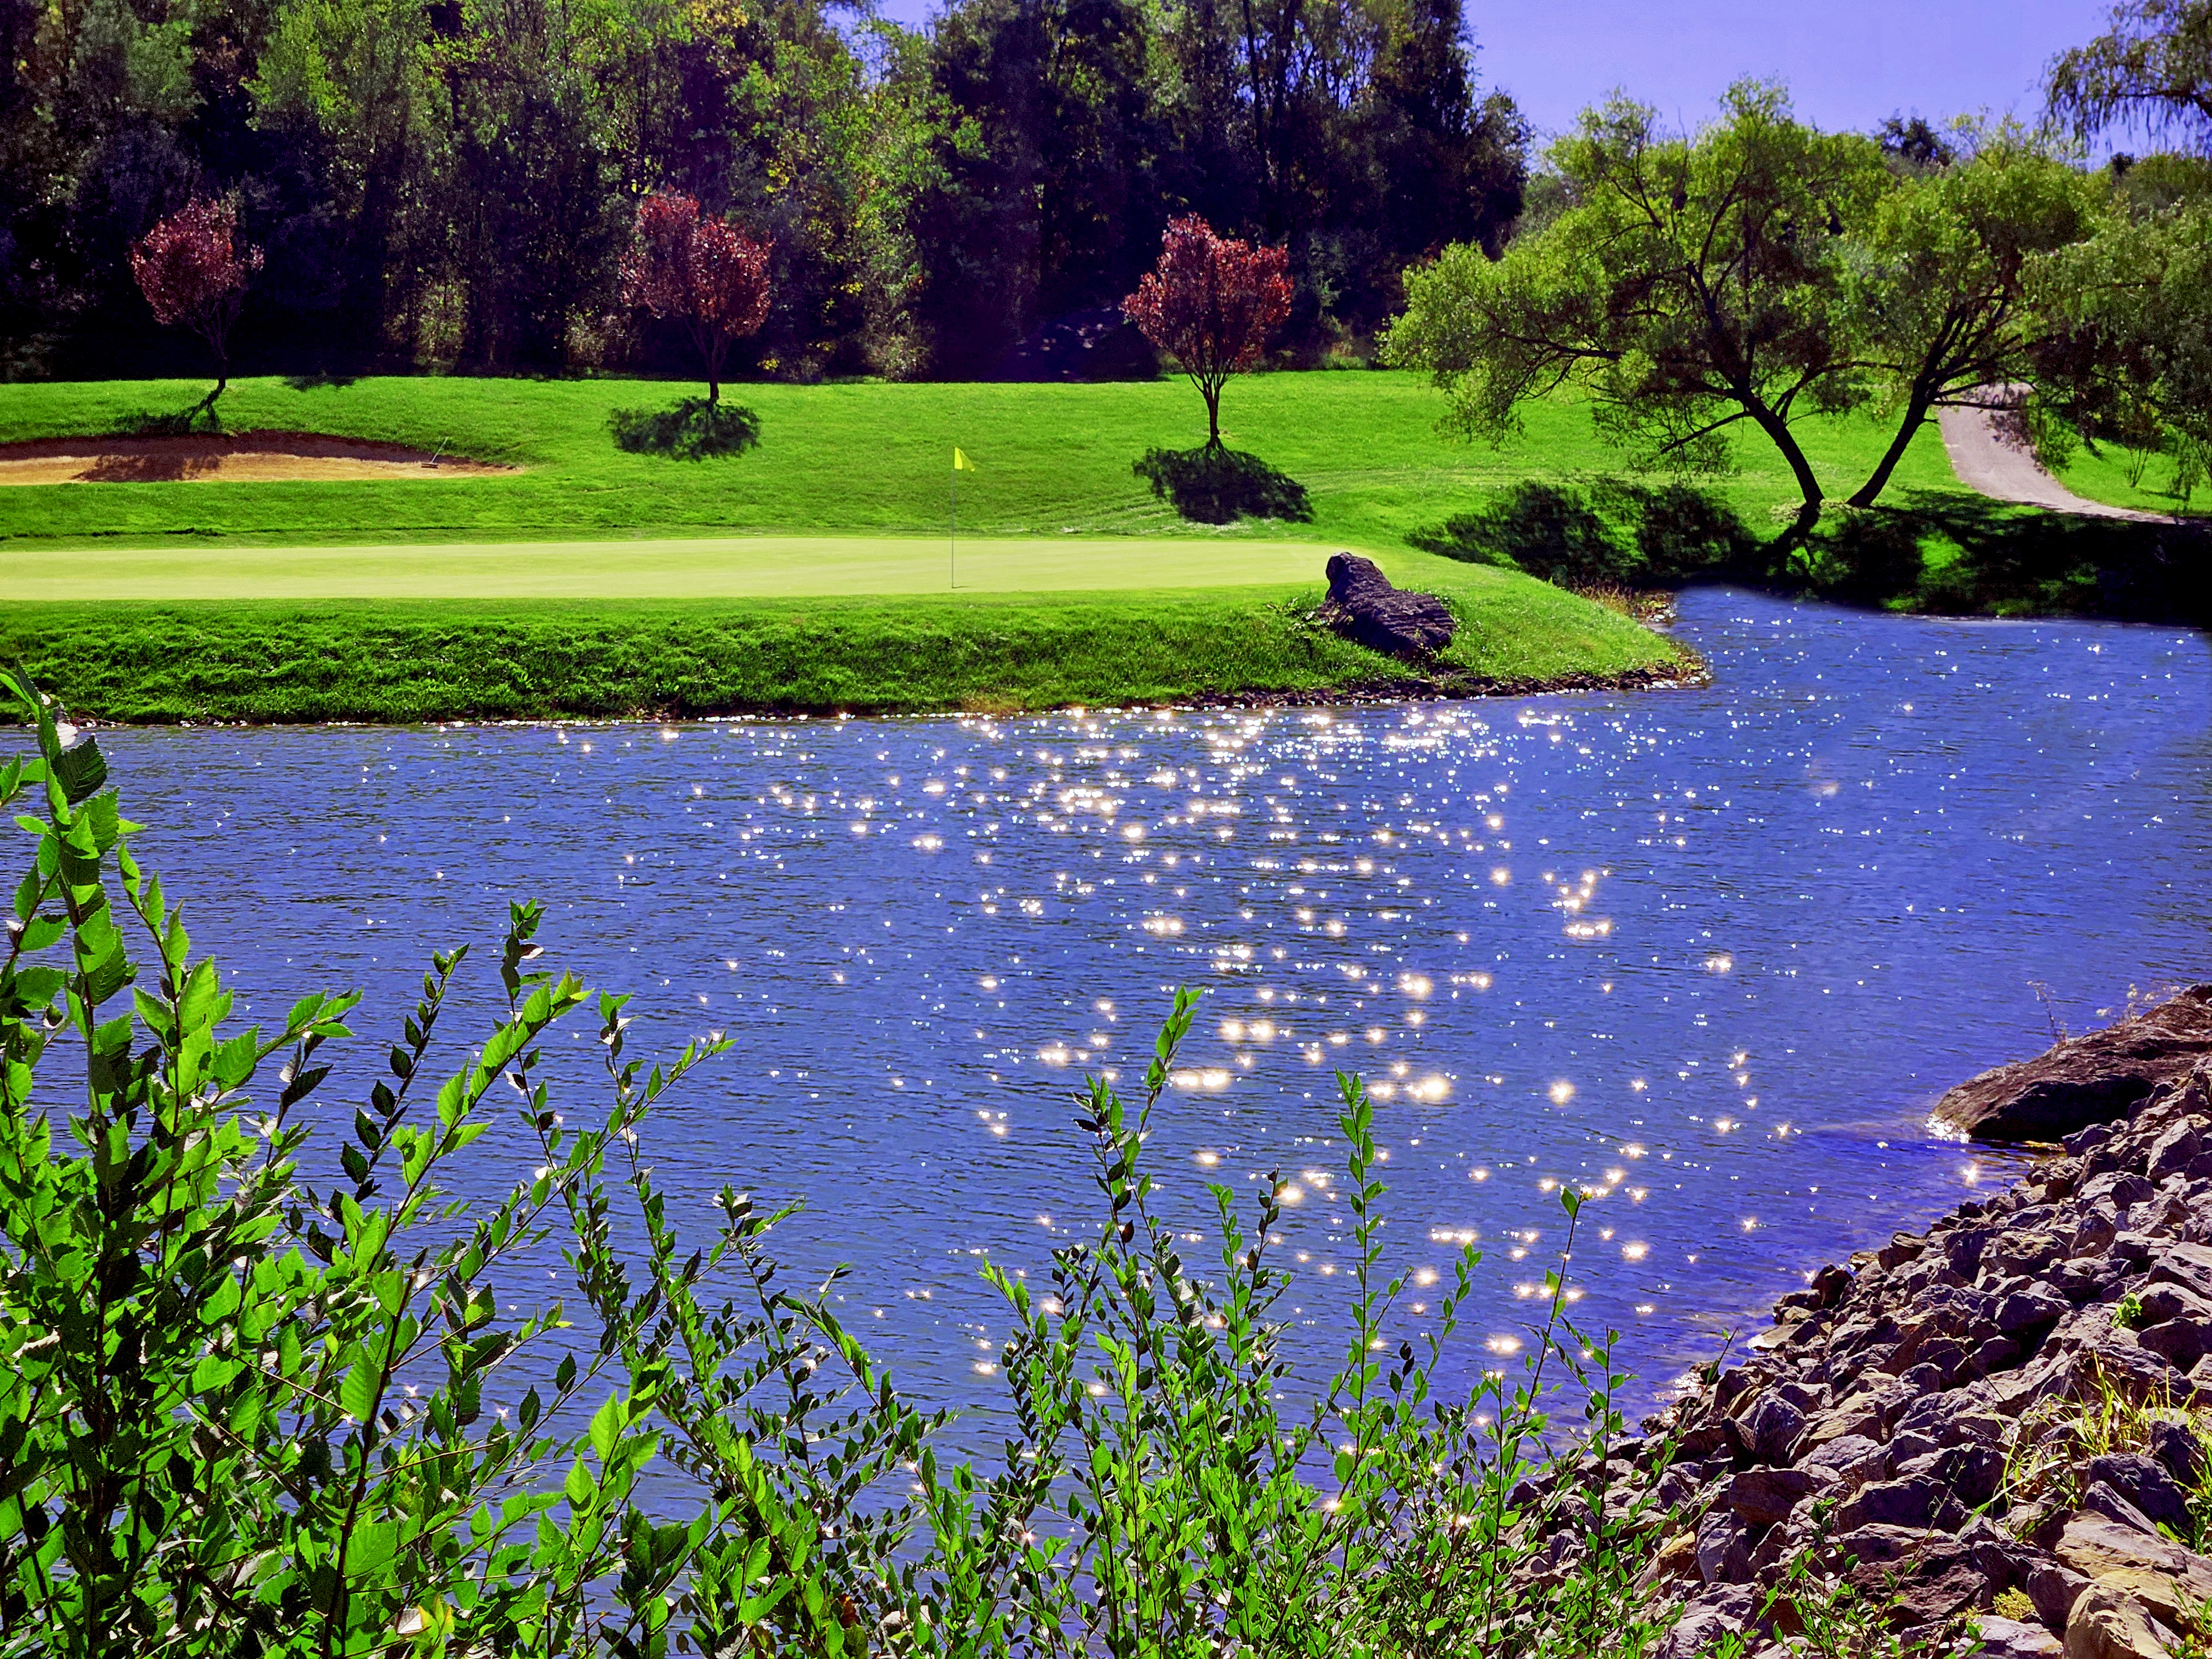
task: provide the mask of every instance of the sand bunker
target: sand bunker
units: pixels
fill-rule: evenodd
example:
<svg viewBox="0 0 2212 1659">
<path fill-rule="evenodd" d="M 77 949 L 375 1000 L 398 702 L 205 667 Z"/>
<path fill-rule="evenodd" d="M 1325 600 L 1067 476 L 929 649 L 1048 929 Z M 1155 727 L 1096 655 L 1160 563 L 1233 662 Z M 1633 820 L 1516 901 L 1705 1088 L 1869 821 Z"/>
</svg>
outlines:
<svg viewBox="0 0 2212 1659">
<path fill-rule="evenodd" d="M 172 437 L 87 437 L 46 440 L 0 445 L 0 485 L 204 482 L 335 481 L 454 478 L 509 474 L 520 469 L 391 444 L 295 433 L 251 432 Z"/>
</svg>

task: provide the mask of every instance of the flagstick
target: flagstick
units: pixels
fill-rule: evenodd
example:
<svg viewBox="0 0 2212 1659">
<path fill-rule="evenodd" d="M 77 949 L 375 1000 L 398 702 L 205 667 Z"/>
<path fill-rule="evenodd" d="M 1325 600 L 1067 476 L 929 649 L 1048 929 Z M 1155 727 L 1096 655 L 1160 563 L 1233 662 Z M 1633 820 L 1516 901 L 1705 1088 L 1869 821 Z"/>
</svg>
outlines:
<svg viewBox="0 0 2212 1659">
<path fill-rule="evenodd" d="M 951 474 L 949 514 L 949 550 L 948 590 L 957 589 L 957 468 Z"/>
</svg>

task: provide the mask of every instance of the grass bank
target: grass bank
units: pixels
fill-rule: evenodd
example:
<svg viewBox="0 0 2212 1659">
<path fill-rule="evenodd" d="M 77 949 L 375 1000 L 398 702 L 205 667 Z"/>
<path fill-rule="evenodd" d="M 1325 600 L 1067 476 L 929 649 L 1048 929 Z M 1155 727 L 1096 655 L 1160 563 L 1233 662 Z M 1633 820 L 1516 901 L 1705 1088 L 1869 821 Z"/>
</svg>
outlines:
<svg viewBox="0 0 2212 1659">
<path fill-rule="evenodd" d="M 874 714 L 1369 695 L 1460 695 L 1677 678 L 1696 665 L 1670 642 L 1612 611 L 1523 575 L 1410 554 L 1387 561 L 1394 578 L 1441 592 L 1462 620 L 1458 635 L 1435 664 L 1417 671 L 1345 641 L 1309 619 L 1324 583 L 1079 593 L 686 600 L 256 600 L 230 603 L 52 602 L 0 605 L 0 659 L 20 662 L 77 712 L 111 721 L 361 720 L 706 714 L 753 710 Z"/>
</svg>

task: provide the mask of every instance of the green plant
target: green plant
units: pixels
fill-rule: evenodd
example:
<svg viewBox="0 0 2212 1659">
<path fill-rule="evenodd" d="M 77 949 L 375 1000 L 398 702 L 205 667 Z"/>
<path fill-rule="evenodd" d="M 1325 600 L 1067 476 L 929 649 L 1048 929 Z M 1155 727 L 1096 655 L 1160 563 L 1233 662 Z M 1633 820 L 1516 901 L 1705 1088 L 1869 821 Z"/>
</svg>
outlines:
<svg viewBox="0 0 2212 1659">
<path fill-rule="evenodd" d="M 817 1291 L 780 1289 L 769 1238 L 782 1218 L 725 1188 L 712 1237 L 683 1237 L 642 1144 L 653 1104 L 726 1045 L 712 1033 L 654 1067 L 629 1055 L 627 1002 L 540 966 L 538 906 L 515 904 L 496 969 L 505 1008 L 456 1067 L 435 1063 L 465 949 L 439 954 L 329 1169 L 307 1121 L 343 1121 L 322 1098 L 357 997 L 305 996 L 274 1030 L 234 1027 L 230 994 L 132 848 L 97 741 L 75 738 L 28 678 L 8 672 L 0 689 L 36 731 L 33 751 L 0 763 L 0 796 L 34 839 L 0 972 L 0 1653 L 65 1656 L 417 1656 L 916 1655 L 921 1659 L 1103 1653 L 1126 1659 L 1638 1656 L 1654 1641 L 1632 1585 L 1656 1511 L 1625 1486 L 1612 1336 L 1578 1333 L 1557 1273 L 1521 1370 L 1486 1370 L 1464 1390 L 1442 1386 L 1478 1256 L 1465 1251 L 1433 1314 L 1414 1323 L 1386 1256 L 1373 1109 L 1356 1078 L 1340 1078 L 1354 1261 L 1342 1364 L 1316 1386 L 1293 1376 L 1275 1186 L 1243 1220 L 1231 1191 L 1215 1188 L 1217 1263 L 1185 1260 L 1145 1145 L 1196 1002 L 1180 993 L 1132 1110 L 1094 1079 L 1081 1118 L 1103 1203 L 1097 1233 L 1054 1252 L 1048 1295 L 1000 1269 L 988 1274 L 1017 1316 L 1004 1359 L 1014 1427 L 1000 1470 L 940 1461 L 932 1441 L 944 1418 L 908 1402 Z M 471 1202 L 452 1190 L 503 1098 L 538 1163 L 499 1197 Z M 572 1018 L 595 1017 L 607 1103 L 579 1128 L 546 1040 Z M 503 1316 L 494 1285 L 558 1242 L 574 1301 Z M 1585 1198 L 1564 1192 L 1571 1252 Z M 1579 1395 L 1582 1421 L 1563 1429 L 1552 1413 Z"/>
<path fill-rule="evenodd" d="M 1966 1659 L 1980 1650 L 1980 1642 L 1963 1614 L 1903 1632 L 1894 1628 L 1903 1591 L 1893 1575 L 1878 1574 L 1866 1588 L 1854 1557 L 1830 1558 L 1832 1502 L 1815 1505 L 1813 1532 L 1805 1545 L 1789 1559 L 1779 1578 L 1762 1595 L 1759 1620 L 1788 1638 L 1790 1651 L 1807 1659 Z M 1726 1638 L 1712 1659 L 1742 1659 L 1752 1645 L 1749 1637 L 1741 1635 Z"/>
<path fill-rule="evenodd" d="M 2124 1329 L 2136 1329 L 2143 1323 L 2143 1309 L 2140 1296 L 2131 1291 L 2124 1294 L 2115 1305 L 2112 1320 L 2116 1328 Z"/>
<path fill-rule="evenodd" d="M 861 1502 L 859 1489 L 914 1450 L 928 1423 L 890 1395 L 819 1300 L 768 1291 L 759 1242 L 774 1220 L 726 1192 L 720 1237 L 681 1264 L 635 1133 L 653 1101 L 722 1046 L 709 1037 L 647 1074 L 624 1054 L 623 998 L 597 1002 L 611 1103 L 590 1129 L 564 1128 L 538 1062 L 542 1039 L 588 1001 L 577 981 L 536 969 L 538 907 L 516 905 L 499 969 L 507 1007 L 477 1050 L 433 1086 L 428 1060 L 462 951 L 440 955 L 338 1156 L 343 1178 L 322 1191 L 304 1173 L 301 1109 L 329 1078 L 324 1045 L 345 1035 L 356 996 L 304 996 L 275 1031 L 230 1026 L 232 998 L 153 878 L 140 870 L 95 740 L 66 745 L 52 704 L 17 673 L 0 688 L 37 728 L 37 752 L 0 765 L 0 801 L 36 800 L 35 852 L 14 896 L 0 998 L 0 1647 L 75 1656 L 282 1651 L 320 1658 L 448 1645 L 517 1654 L 662 1653 L 673 1620 L 707 1653 L 755 1640 L 828 1655 L 858 1650 L 854 1589 L 884 1579 L 906 1511 Z M 502 1322 L 491 1286 L 566 1213 L 571 1265 L 597 1340 L 567 1352 L 561 1306 Z M 442 1189 L 450 1166 L 481 1134 L 510 1085 L 544 1163 L 495 1202 L 471 1206 Z M 664 1444 L 700 1493 L 693 1515 L 664 1522 L 639 1506 L 635 1481 Z M 849 1365 L 862 1403 L 835 1425 L 812 1421 L 841 1393 L 817 1375 L 826 1361 Z M 648 1249 L 633 1264 L 617 1245 L 615 1190 L 633 1198 Z M 702 1300 L 733 1267 L 753 1300 Z M 526 1353 L 540 1361 L 541 1384 L 510 1381 Z M 813 1449 L 821 1428 L 844 1434 L 834 1456 Z"/>
</svg>

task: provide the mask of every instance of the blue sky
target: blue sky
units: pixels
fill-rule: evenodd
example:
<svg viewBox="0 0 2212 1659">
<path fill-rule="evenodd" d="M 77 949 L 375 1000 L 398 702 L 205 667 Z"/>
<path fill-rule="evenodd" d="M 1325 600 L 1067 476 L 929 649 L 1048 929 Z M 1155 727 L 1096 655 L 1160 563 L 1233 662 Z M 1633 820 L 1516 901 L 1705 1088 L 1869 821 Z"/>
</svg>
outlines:
<svg viewBox="0 0 2212 1659">
<path fill-rule="evenodd" d="M 1801 115 L 1825 127 L 1869 128 L 1894 111 L 1917 111 L 1935 119 L 1972 110 L 2033 114 L 2042 70 L 2053 53 L 2099 33 L 2108 9 L 2102 0 L 1846 0 L 1812 5 L 1798 0 L 1528 0 L 1502 5 L 1468 0 L 1486 84 L 1511 91 L 1541 131 L 1553 131 L 1571 124 L 1577 111 L 1617 86 L 1692 123 L 1711 111 L 1721 90 L 1741 76 L 1782 76 L 1791 87 Z M 941 0 L 885 0 L 885 13 L 909 24 L 943 10 Z"/>
</svg>

